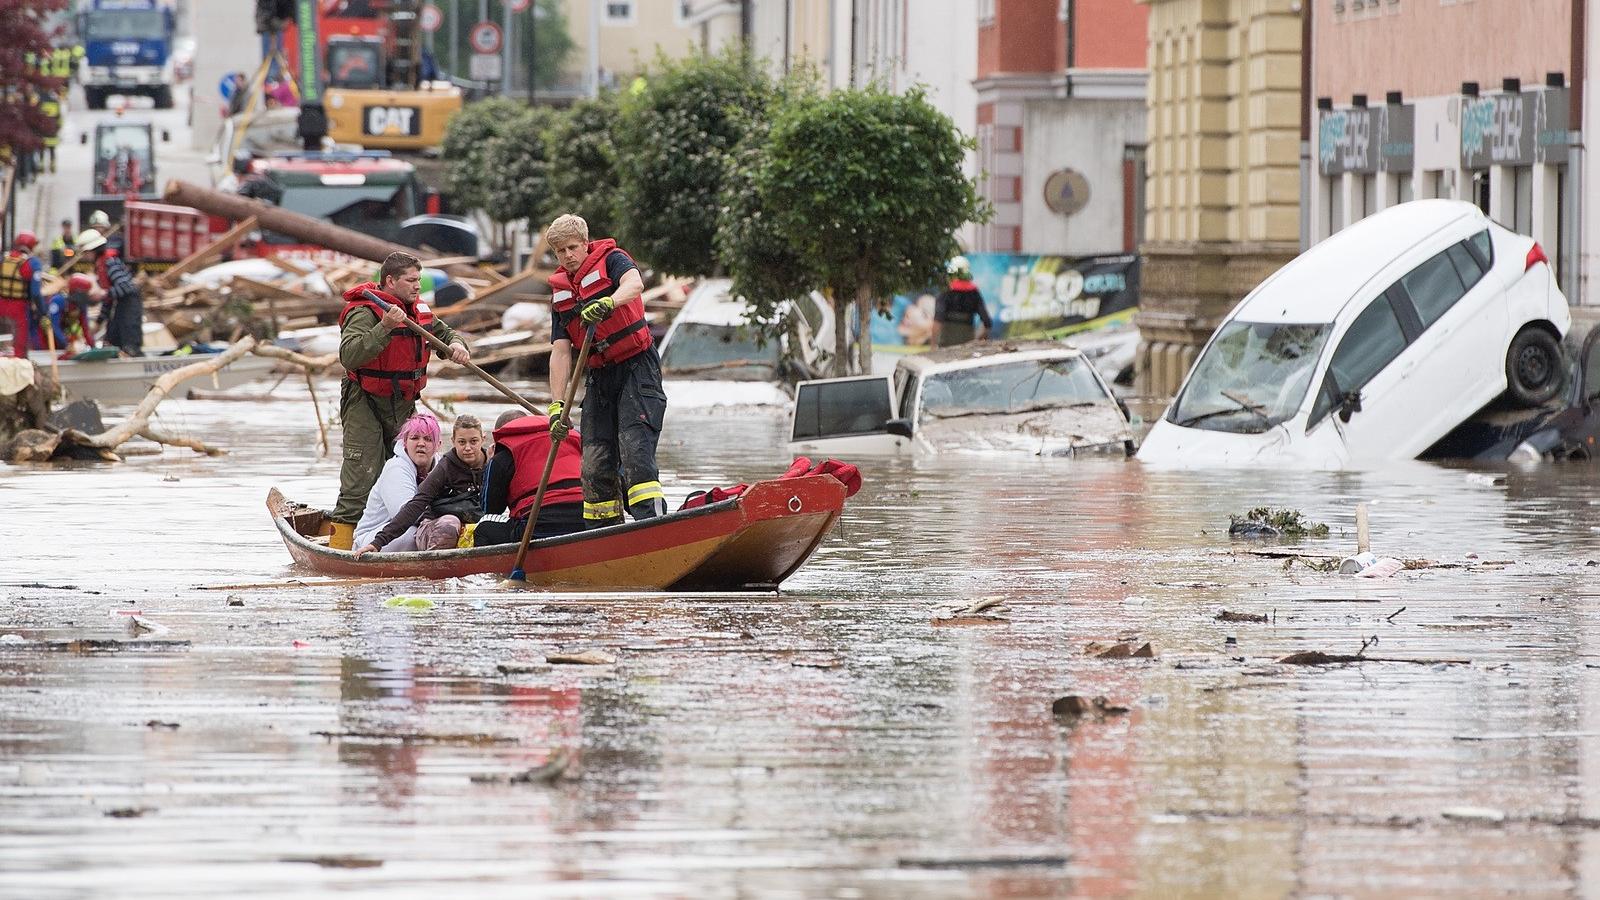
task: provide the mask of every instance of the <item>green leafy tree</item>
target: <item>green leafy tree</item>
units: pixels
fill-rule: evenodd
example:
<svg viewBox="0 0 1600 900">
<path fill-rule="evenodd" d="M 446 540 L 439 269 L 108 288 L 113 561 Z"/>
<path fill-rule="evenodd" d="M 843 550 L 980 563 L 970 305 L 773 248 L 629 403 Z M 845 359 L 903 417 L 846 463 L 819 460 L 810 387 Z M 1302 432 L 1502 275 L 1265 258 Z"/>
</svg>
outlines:
<svg viewBox="0 0 1600 900">
<path fill-rule="evenodd" d="M 823 283 L 819 273 L 779 228 L 775 217 L 763 208 L 763 200 L 758 188 L 758 177 L 768 163 L 767 148 L 770 136 L 770 120 L 775 111 L 795 98 L 814 94 L 820 85 L 814 72 L 797 69 L 778 83 L 766 109 L 747 116 L 745 135 L 730 154 L 730 165 L 719 196 L 719 211 L 715 244 L 717 259 L 732 280 L 732 294 L 748 303 L 747 319 L 764 341 L 791 331 L 793 309 L 785 302 L 801 297 Z M 834 357 L 843 359 L 842 342 L 847 330 L 837 327 Z"/>
<path fill-rule="evenodd" d="M 770 217 L 771 239 L 794 249 L 800 261 L 793 274 L 813 277 L 827 292 L 836 310 L 836 347 L 844 349 L 845 311 L 853 303 L 856 311 L 857 371 L 871 371 L 870 316 L 881 300 L 925 285 L 957 249 L 954 234 L 965 223 L 986 220 L 990 211 L 961 169 L 964 155 L 975 143 L 961 135 L 951 120 L 930 104 L 920 88 L 896 95 L 874 85 L 864 89 L 800 96 L 783 106 L 774 117 L 762 164 L 755 167 L 754 187 L 762 218 Z M 746 256 L 734 265 L 743 273 L 753 272 L 763 261 Z M 835 356 L 834 367 L 841 373 L 847 364 L 843 352 Z"/>
<path fill-rule="evenodd" d="M 543 88 L 554 86 L 559 79 L 564 63 L 576 46 L 569 32 L 567 19 L 561 0 L 538 0 L 530 10 L 536 17 L 531 28 L 522 28 L 519 56 L 526 61 L 532 53 L 533 69 L 538 87 Z M 517 76 L 525 81 L 526 74 Z"/>
<path fill-rule="evenodd" d="M 691 275 L 707 275 L 717 271 L 714 241 L 717 229 L 719 189 L 731 171 L 733 153 L 754 115 L 764 113 L 773 91 L 771 80 L 746 57 L 731 49 L 721 55 L 673 60 L 658 58 L 646 80 L 624 98 L 622 116 L 616 129 L 618 206 L 622 239 L 630 251 L 665 271 Z"/>
<path fill-rule="evenodd" d="M 556 112 L 544 107 L 522 107 L 502 131 L 489 139 L 484 155 L 489 195 L 483 209 L 497 222 L 510 222 L 526 218 L 536 228 L 552 201 L 549 160 L 545 134 L 557 117 Z"/>
<path fill-rule="evenodd" d="M 488 153 L 493 139 L 510 132 L 527 106 L 505 98 L 490 98 L 466 105 L 449 123 L 442 146 L 442 155 L 445 160 L 445 189 L 455 207 L 460 210 L 486 209 L 490 202 L 492 185 Z"/>
<path fill-rule="evenodd" d="M 615 235 L 619 222 L 616 195 L 616 162 L 613 138 L 620 116 L 618 97 L 609 93 L 597 98 L 580 101 L 554 120 L 545 135 L 551 202 L 541 217 L 545 224 L 556 216 L 568 212 L 580 215 L 588 222 L 591 235 L 598 237 Z"/>
</svg>

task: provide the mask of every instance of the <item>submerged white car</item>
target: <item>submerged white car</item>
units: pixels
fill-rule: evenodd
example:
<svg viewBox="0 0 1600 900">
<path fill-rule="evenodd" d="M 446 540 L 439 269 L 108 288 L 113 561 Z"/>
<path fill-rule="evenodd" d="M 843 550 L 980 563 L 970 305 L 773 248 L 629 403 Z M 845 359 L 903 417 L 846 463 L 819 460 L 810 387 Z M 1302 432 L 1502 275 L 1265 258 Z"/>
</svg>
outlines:
<svg viewBox="0 0 1600 900">
<path fill-rule="evenodd" d="M 1503 394 L 1518 405 L 1539 406 L 1560 393 L 1565 367 L 1559 342 L 1571 326 L 1568 304 L 1538 243 L 1494 223 L 1466 201 L 1426 200 L 1400 204 L 1356 223 L 1308 250 L 1260 284 L 1225 319 L 1204 348 L 1172 404 L 1145 439 L 1138 458 L 1147 462 L 1188 465 L 1285 462 L 1331 469 L 1373 461 L 1414 458 Z"/>
<path fill-rule="evenodd" d="M 787 406 L 791 397 L 788 385 L 824 367 L 833 334 L 833 312 L 824 298 L 815 293 L 790 302 L 791 331 L 780 339 L 761 341 L 748 319 L 748 304 L 730 295 L 730 279 L 718 278 L 703 280 L 692 292 L 662 340 L 660 353 L 666 388 L 671 404 L 694 407 L 729 406 Z"/>
<path fill-rule="evenodd" d="M 796 454 L 840 456 L 953 451 L 1005 451 L 1047 456 L 1108 453 L 1124 456 L 1133 451 L 1133 434 L 1126 414 L 1095 367 L 1074 347 L 1056 342 L 977 342 L 900 359 L 892 376 L 863 376 L 802 382 L 797 386 L 788 449 Z"/>
</svg>

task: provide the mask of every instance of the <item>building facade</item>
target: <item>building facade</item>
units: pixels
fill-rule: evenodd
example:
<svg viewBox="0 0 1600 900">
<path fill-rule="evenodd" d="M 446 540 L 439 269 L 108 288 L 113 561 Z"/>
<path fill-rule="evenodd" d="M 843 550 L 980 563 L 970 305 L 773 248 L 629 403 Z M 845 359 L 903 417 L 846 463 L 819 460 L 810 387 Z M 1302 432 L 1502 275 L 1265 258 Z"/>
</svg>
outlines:
<svg viewBox="0 0 1600 900">
<path fill-rule="evenodd" d="M 1144 197 L 1146 128 L 1146 9 L 1131 0 L 981 0 L 977 5 L 976 123 L 981 191 L 994 207 L 994 219 L 976 231 L 974 250 L 1078 256 L 1135 251 L 1140 239 Z"/>
<path fill-rule="evenodd" d="M 1307 102 L 1313 104 L 1305 230 L 1308 245 L 1393 204 L 1426 197 L 1472 201 L 1498 222 L 1540 241 L 1570 301 L 1582 302 L 1586 292 L 1581 282 L 1581 121 L 1582 0 L 1541 0 L 1537 3 L 1499 3 L 1480 0 L 1446 3 L 1409 0 L 1320 0 L 1311 9 L 1311 58 Z"/>
<path fill-rule="evenodd" d="M 1302 4 L 1314 0 L 1145 0 L 1149 7 L 1149 138 L 1147 154 L 1146 219 L 1138 324 L 1142 340 L 1136 364 L 1136 389 L 1148 396 L 1171 396 L 1221 318 L 1250 290 L 1299 252 Z"/>
</svg>

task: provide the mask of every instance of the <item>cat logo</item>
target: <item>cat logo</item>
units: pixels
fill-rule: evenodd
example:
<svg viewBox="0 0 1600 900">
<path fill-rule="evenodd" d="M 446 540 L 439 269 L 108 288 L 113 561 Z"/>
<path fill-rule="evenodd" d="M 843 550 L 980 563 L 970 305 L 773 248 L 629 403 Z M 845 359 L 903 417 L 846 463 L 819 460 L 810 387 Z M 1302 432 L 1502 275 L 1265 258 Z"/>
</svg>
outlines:
<svg viewBox="0 0 1600 900">
<path fill-rule="evenodd" d="M 420 134 L 420 117 L 418 107 L 367 106 L 364 110 L 364 134 L 371 136 L 415 136 Z"/>
</svg>

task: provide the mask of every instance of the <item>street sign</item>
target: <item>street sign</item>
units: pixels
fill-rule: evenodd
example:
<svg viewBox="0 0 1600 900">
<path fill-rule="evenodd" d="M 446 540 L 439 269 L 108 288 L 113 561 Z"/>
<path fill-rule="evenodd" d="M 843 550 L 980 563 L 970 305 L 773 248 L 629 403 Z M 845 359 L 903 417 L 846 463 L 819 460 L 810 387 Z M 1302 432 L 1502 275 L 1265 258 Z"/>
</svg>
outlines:
<svg viewBox="0 0 1600 900">
<path fill-rule="evenodd" d="M 531 0 L 510 0 L 509 5 L 512 11 L 519 13 L 526 11 L 530 5 Z"/>
<path fill-rule="evenodd" d="M 433 4 L 427 4 L 422 7 L 420 15 L 420 26 L 423 31 L 431 33 L 435 32 L 442 26 L 443 16 L 441 10 Z"/>
<path fill-rule="evenodd" d="M 487 82 L 500 80 L 503 74 L 502 65 L 502 57 L 497 54 L 475 54 L 470 57 L 469 64 L 469 76 L 473 81 Z"/>
<path fill-rule="evenodd" d="M 470 42 L 472 49 L 481 54 L 497 54 L 502 48 L 502 32 L 498 25 L 489 21 L 481 21 L 472 26 L 470 33 Z"/>
</svg>

